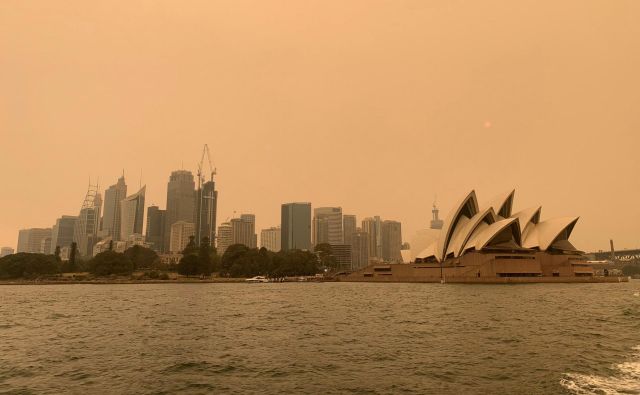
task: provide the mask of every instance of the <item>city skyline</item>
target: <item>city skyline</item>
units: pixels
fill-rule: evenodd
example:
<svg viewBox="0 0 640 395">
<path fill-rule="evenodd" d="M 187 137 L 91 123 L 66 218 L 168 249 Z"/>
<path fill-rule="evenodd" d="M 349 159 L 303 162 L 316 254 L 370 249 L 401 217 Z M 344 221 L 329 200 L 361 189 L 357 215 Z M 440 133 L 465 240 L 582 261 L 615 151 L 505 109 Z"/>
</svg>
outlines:
<svg viewBox="0 0 640 395">
<path fill-rule="evenodd" d="M 1 392 L 63 394 L 101 393 L 374 394 L 545 394 L 640 393 L 640 205 L 640 0 L 484 1 L 418 0 L 284 1 L 264 0 L 58 1 L 0 0 L 0 276 Z"/>
<path fill-rule="evenodd" d="M 0 85 L 2 152 L 0 171 L 4 191 L 0 213 L 0 246 L 16 246 L 19 228 L 49 227 L 62 215 L 77 215 L 89 178 L 100 181 L 101 188 L 114 184 L 123 167 L 131 185 L 147 184 L 146 201 L 164 208 L 167 176 L 178 168 L 196 172 L 204 142 L 210 145 L 219 190 L 218 225 L 238 211 L 256 213 L 257 229 L 278 225 L 282 202 L 311 201 L 314 207 L 340 207 L 359 218 L 378 216 L 402 221 L 405 241 L 419 229 L 428 228 L 435 196 L 444 219 L 458 196 L 473 188 L 485 195 L 517 188 L 517 210 L 545 201 L 547 215 L 581 215 L 572 237 L 577 247 L 587 250 L 607 249 L 611 238 L 618 249 L 640 247 L 640 211 L 636 206 L 640 115 L 634 107 L 640 100 L 640 56 L 640 26 L 635 20 L 640 4 L 625 2 L 625 8 L 596 2 L 578 6 L 573 1 L 560 4 L 446 4 L 424 2 L 277 4 L 258 3 L 251 7 L 211 2 L 185 7 L 176 4 L 128 3 L 116 8 L 74 0 L 45 6 L 7 6 L 0 15 L 3 31 Z"/>
<path fill-rule="evenodd" d="M 410 243 L 413 237 L 429 229 L 432 224 L 434 216 L 434 210 L 438 211 L 441 213 L 439 221 L 442 221 L 442 214 L 443 212 L 446 216 L 447 210 L 443 210 L 441 204 L 436 204 L 435 199 L 425 212 L 427 211 L 431 217 L 424 220 L 423 226 L 408 234 L 403 232 L 402 235 L 402 243 Z M 0 245 L 3 247 L 7 247 L 14 248 L 17 252 L 19 249 L 18 242 L 18 238 L 17 236 L 20 231 L 33 229 L 52 228 L 61 217 L 72 217 L 77 219 L 77 215 L 60 214 L 52 221 L 52 225 L 46 226 L 24 226 L 16 230 L 16 235 L 14 244 L 7 243 Z M 136 195 L 142 191 L 143 196 L 142 203 L 144 206 L 144 226 L 140 234 L 144 235 L 147 233 L 148 221 L 148 214 L 147 210 L 151 207 L 159 207 L 164 212 L 166 212 L 166 204 L 148 203 L 145 204 L 144 195 L 147 187 L 145 184 L 142 189 L 132 196 Z M 281 226 L 280 222 L 273 222 L 273 224 L 259 220 L 260 216 L 252 213 L 251 215 L 254 216 L 255 226 L 255 232 L 258 237 L 256 241 L 258 246 L 260 245 L 259 235 L 262 230 L 267 230 L 272 227 L 279 227 Z M 379 221 L 380 229 L 382 229 L 382 221 L 380 220 L 378 215 L 373 216 L 361 215 L 353 215 L 358 218 L 362 218 L 362 222 L 370 219 Z M 320 207 L 311 202 L 312 218 L 312 232 L 313 233 L 314 212 L 318 209 L 332 208 L 330 207 Z M 170 171 L 172 175 L 177 171 L 181 175 L 187 175 L 189 172 L 191 177 L 195 176 L 193 171 L 184 169 Z M 195 188 L 193 191 L 193 202 L 190 202 L 194 207 L 193 211 L 196 216 L 196 200 L 197 194 Z M 110 187 L 104 189 L 98 189 L 99 196 L 105 196 L 109 189 L 115 187 L 115 184 Z M 589 252 L 594 252 L 602 250 L 606 250 L 609 245 L 609 239 L 603 248 L 595 249 L 585 249 Z M 627 246 L 620 246 L 616 243 L 615 247 L 620 250 L 622 249 L 635 248 L 635 245 Z M 106 203 L 102 197 L 102 213 L 101 218 L 104 219 L 104 208 L 106 207 Z M 403 219 L 393 217 L 395 218 L 391 221 L 402 223 L 403 228 L 405 227 Z M 357 228 L 360 229 L 362 224 L 358 220 L 357 224 Z M 215 223 L 217 227 L 221 225 L 227 221 Z M 121 176 L 118 180 L 118 182 L 123 182 L 124 176 Z M 91 185 L 88 187 L 93 188 L 97 187 L 102 188 L 98 185 Z M 231 214 L 233 215 L 240 211 L 234 209 Z M 55 247 L 52 242 L 51 250 L 52 252 Z M 350 212 L 359 212 L 355 208 L 354 210 L 350 210 Z M 101 234 L 105 237 L 108 236 L 106 232 Z M 313 240 L 313 235 L 312 233 L 311 244 L 314 245 Z M 370 256 L 375 257 L 375 255 L 371 251 Z M 518 209 L 524 209 L 525 207 L 518 206 Z M 344 217 L 351 217 L 353 216 L 345 214 Z M 380 232 L 380 244 L 382 242 Z M 168 194 L 165 189 L 164 195 Z M 368 235 L 371 239 L 374 236 Z M 381 249 L 381 244 L 377 249 Z M 104 225 L 102 221 L 100 225 Z M 119 222 L 117 226 L 121 226 Z M 276 210 L 279 213 L 278 207 Z M 104 231 L 99 230 L 99 233 Z M 248 209 L 247 212 L 252 211 Z M 343 238 L 347 236 L 344 234 Z M 125 192 L 126 190 L 126 184 L 125 186 Z M 160 194 L 164 194 L 161 191 Z M 373 249 L 373 246 L 369 247 Z M 118 214 L 120 215 L 119 209 Z"/>
<path fill-rule="evenodd" d="M 181 253 L 192 235 L 198 240 L 196 233 L 197 225 L 188 219 L 198 216 L 197 201 L 200 195 L 193 188 L 193 174 L 187 170 L 171 171 L 167 188 L 167 205 L 173 205 L 177 213 L 180 205 L 190 208 L 180 214 L 183 218 L 172 223 L 166 220 L 166 211 L 153 204 L 145 206 L 146 184 L 137 193 L 127 196 L 124 175 L 119 178 L 118 183 L 106 188 L 104 206 L 95 208 L 102 216 L 94 226 L 101 231 L 84 249 L 93 256 L 113 246 L 118 251 L 135 244 L 147 246 L 162 254 L 174 255 Z M 343 215 L 341 207 L 313 207 L 313 219 L 309 223 L 312 203 L 284 203 L 281 208 L 281 221 L 288 217 L 289 225 L 285 226 L 285 232 L 292 232 L 288 237 L 295 245 L 307 245 L 301 248 L 310 250 L 316 245 L 328 243 L 337 251 L 341 264 L 352 265 L 351 256 L 355 254 L 361 243 L 353 244 L 349 239 L 357 233 L 362 233 L 356 225 L 357 216 L 348 214 Z M 28 228 L 19 230 L 18 252 L 35 252 L 52 253 L 58 248 L 68 248 L 77 237 L 76 229 L 79 217 L 62 215 L 51 229 Z M 221 255 L 230 244 L 243 244 L 250 248 L 258 248 L 258 239 L 255 214 L 246 213 L 221 224 L 218 228 L 221 236 L 219 240 L 213 239 Z M 381 221 L 380 216 L 375 216 L 376 226 L 375 234 L 365 236 L 376 238 L 379 252 L 366 255 L 379 260 L 398 262 L 402 260 L 400 252 L 403 242 L 400 222 L 392 220 Z M 280 250 L 282 231 L 279 226 L 261 229 L 260 246 L 276 252 Z M 204 185 L 207 195 L 214 197 L 213 204 L 208 210 L 213 211 L 214 215 L 211 219 L 215 222 L 217 202 L 213 178 Z M 87 196 L 95 196 L 95 202 L 101 202 L 99 185 L 90 185 Z M 170 240 L 168 249 L 161 247 L 167 225 L 169 229 Z M 115 230 L 113 217 L 117 214 L 122 219 Z M 385 229 L 385 225 L 395 226 L 393 233 Z M 369 230 L 365 223 L 373 218 L 364 218 L 362 225 Z M 85 199 L 81 213 L 87 204 Z M 119 200 L 120 195 L 127 197 Z M 70 229 L 64 234 L 64 228 Z M 63 228 L 62 223 L 69 223 Z M 192 198 L 197 200 L 193 205 Z"/>
</svg>

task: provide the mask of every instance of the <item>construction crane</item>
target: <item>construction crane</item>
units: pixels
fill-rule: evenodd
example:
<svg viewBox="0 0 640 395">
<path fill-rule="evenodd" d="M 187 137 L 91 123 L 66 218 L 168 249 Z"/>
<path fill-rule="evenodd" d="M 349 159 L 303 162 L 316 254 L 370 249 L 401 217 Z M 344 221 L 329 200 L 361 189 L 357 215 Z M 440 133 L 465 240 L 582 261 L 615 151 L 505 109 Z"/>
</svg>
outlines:
<svg viewBox="0 0 640 395">
<path fill-rule="evenodd" d="M 197 242 L 200 243 L 204 237 L 208 237 L 211 243 L 214 243 L 215 225 L 215 207 L 212 206 L 215 204 L 216 194 L 214 188 L 208 189 L 206 196 L 203 188 L 207 182 L 213 183 L 214 177 L 217 173 L 217 169 L 213 166 L 209 149 L 207 144 L 205 144 L 202 153 L 197 172 L 198 184 L 198 200 L 197 204 L 198 214 L 196 230 L 196 234 Z M 204 172 L 205 160 L 206 156 L 209 167 L 208 181 Z M 206 218 L 203 218 L 203 212 L 206 208 Z"/>
<path fill-rule="evenodd" d="M 208 161 L 210 173 L 210 181 L 212 181 L 217 172 L 215 167 L 213 167 L 208 146 L 208 144 L 205 144 L 202 152 L 201 159 L 198 165 L 198 170 L 197 174 L 199 179 L 199 186 L 200 188 L 205 181 L 205 177 L 203 173 L 203 168 L 205 155 Z"/>
</svg>

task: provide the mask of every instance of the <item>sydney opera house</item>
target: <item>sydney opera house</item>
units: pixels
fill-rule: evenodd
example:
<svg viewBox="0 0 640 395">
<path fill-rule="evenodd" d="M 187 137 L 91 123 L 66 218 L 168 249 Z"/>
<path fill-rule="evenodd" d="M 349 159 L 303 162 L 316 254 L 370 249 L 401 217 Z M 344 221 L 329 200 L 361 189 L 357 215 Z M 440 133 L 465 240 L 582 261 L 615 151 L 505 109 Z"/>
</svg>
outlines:
<svg viewBox="0 0 640 395">
<path fill-rule="evenodd" d="M 579 217 L 565 217 L 542 220 L 541 215 L 542 207 L 533 207 L 512 213 L 515 191 L 504 193 L 486 204 L 480 206 L 474 190 L 456 204 L 443 223 L 441 229 L 432 233 L 425 249 L 416 253 L 411 262 L 402 264 L 374 264 L 342 277 L 341 281 L 429 282 L 583 282 L 620 281 L 616 277 L 595 277 L 593 268 L 587 263 L 582 252 L 575 248 L 569 239 Z"/>
</svg>

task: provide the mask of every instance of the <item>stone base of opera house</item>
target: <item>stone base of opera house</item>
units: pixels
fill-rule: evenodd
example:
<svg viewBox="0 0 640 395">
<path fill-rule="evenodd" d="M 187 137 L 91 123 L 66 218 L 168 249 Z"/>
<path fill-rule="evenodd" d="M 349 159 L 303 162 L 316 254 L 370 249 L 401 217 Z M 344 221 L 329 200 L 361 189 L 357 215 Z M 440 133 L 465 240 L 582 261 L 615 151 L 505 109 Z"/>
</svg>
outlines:
<svg viewBox="0 0 640 395">
<path fill-rule="evenodd" d="M 628 282 L 628 277 L 611 277 L 595 276 L 593 268 L 587 263 L 581 255 L 553 254 L 546 253 L 526 254 L 516 254 L 502 253 L 498 254 L 480 253 L 469 253 L 461 257 L 445 261 L 442 266 L 438 263 L 380 264 L 373 264 L 357 271 L 336 277 L 338 281 L 355 282 L 426 282 L 467 283 L 593 283 Z"/>
</svg>

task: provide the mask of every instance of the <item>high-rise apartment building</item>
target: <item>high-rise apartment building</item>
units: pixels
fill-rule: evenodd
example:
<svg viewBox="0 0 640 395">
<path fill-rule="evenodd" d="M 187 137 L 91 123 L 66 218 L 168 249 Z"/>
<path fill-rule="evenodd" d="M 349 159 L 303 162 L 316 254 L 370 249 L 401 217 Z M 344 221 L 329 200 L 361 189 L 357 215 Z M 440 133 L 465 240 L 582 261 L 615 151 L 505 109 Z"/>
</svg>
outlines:
<svg viewBox="0 0 640 395">
<path fill-rule="evenodd" d="M 0 250 L 0 258 L 10 255 L 14 254 L 14 249 L 10 247 L 2 247 Z"/>
<path fill-rule="evenodd" d="M 74 233 L 75 225 L 78 219 L 79 218 L 75 216 L 64 215 L 57 219 L 55 224 L 52 228 L 52 237 L 50 254 L 56 253 L 55 252 L 56 247 L 61 247 L 70 246 L 74 239 Z"/>
<path fill-rule="evenodd" d="M 225 222 L 218 227 L 216 248 L 219 255 L 223 255 L 229 246 L 233 244 L 233 229 L 231 223 Z"/>
<path fill-rule="evenodd" d="M 344 244 L 351 245 L 351 236 L 356 232 L 357 224 L 356 215 L 349 215 L 345 214 L 343 217 L 343 236 Z"/>
<path fill-rule="evenodd" d="M 208 181 L 203 184 L 202 189 L 196 190 L 196 216 L 197 220 L 196 227 L 197 232 L 196 239 L 198 244 L 204 237 L 208 237 L 211 242 L 216 238 L 216 227 L 217 205 L 218 193 L 215 189 L 215 181 Z"/>
<path fill-rule="evenodd" d="M 159 207 L 154 205 L 147 208 L 146 241 L 154 251 L 159 252 L 164 251 L 163 245 L 164 239 L 164 229 L 165 215 L 166 211 L 159 209 Z"/>
<path fill-rule="evenodd" d="M 167 187 L 167 202 L 165 218 L 165 224 L 164 245 L 165 249 L 170 246 L 171 232 L 171 226 L 178 221 L 182 221 L 195 224 L 195 209 L 196 197 L 194 176 L 190 171 L 182 170 L 172 171 Z"/>
<path fill-rule="evenodd" d="M 322 207 L 314 209 L 313 226 L 313 230 L 312 234 L 313 238 L 313 244 L 316 245 L 327 243 L 331 245 L 339 245 L 343 243 L 342 218 L 342 209 L 339 207 Z"/>
<path fill-rule="evenodd" d="M 98 185 L 94 186 L 90 185 L 84 199 L 74 230 L 74 239 L 78 246 L 78 254 L 82 257 L 88 257 L 92 255 L 93 251 L 93 245 L 99 241 L 98 231 L 99 233 L 100 217 L 102 202 L 101 196 L 98 190 Z"/>
<path fill-rule="evenodd" d="M 182 252 L 189 242 L 191 237 L 195 237 L 195 224 L 191 222 L 182 221 L 178 221 L 171 225 L 170 232 L 170 253 L 178 253 Z"/>
<path fill-rule="evenodd" d="M 295 249 L 312 251 L 311 236 L 311 203 L 288 203 L 281 206 L 281 238 L 282 250 L 286 251 Z"/>
<path fill-rule="evenodd" d="M 369 240 L 369 258 L 381 260 L 382 258 L 382 222 L 379 216 L 372 217 L 366 218 L 362 221 L 362 231 L 368 234 Z"/>
<path fill-rule="evenodd" d="M 51 239 L 52 229 L 50 228 L 31 228 L 29 229 L 23 229 L 19 231 L 18 245 L 17 252 L 20 253 L 41 253 L 42 249 L 43 242 L 45 239 L 49 239 L 49 244 Z M 49 251 L 45 252 L 49 254 Z"/>
<path fill-rule="evenodd" d="M 382 258 L 385 262 L 398 263 L 402 263 L 402 256 L 401 252 L 402 246 L 402 242 L 401 223 L 397 221 L 385 220 L 382 224 Z"/>
<path fill-rule="evenodd" d="M 129 240 L 130 236 L 135 234 L 142 235 L 143 231 L 143 227 L 146 186 L 143 186 L 138 192 L 123 199 L 120 204 L 121 220 L 120 240 L 124 241 Z"/>
<path fill-rule="evenodd" d="M 365 267 L 369 264 L 369 241 L 370 239 L 368 233 L 364 232 L 356 232 L 352 234 L 351 254 L 352 270 L 356 270 Z"/>
<path fill-rule="evenodd" d="M 105 190 L 104 201 L 104 207 L 101 227 L 100 230 L 100 236 L 104 238 L 109 237 L 109 236 L 115 241 L 121 240 L 121 201 L 126 198 L 127 190 L 127 186 L 125 182 L 124 173 L 118 180 L 116 184 L 112 185 Z"/>
<path fill-rule="evenodd" d="M 263 229 L 261 232 L 261 241 L 260 245 L 268 250 L 273 252 L 277 252 L 281 250 L 281 227 L 272 227 L 267 229 Z"/>
</svg>

